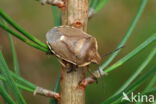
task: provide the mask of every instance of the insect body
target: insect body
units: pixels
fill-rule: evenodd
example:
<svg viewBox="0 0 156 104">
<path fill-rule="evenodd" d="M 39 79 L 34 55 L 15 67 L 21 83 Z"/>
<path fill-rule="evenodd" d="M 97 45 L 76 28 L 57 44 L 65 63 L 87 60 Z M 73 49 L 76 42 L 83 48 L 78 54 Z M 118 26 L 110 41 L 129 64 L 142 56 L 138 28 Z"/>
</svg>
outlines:
<svg viewBox="0 0 156 104">
<path fill-rule="evenodd" d="M 51 29 L 46 35 L 46 37 L 48 45 L 52 52 L 54 54 L 60 59 L 75 65 L 79 67 L 83 67 L 89 65 L 90 63 L 94 63 L 98 64 L 101 60 L 101 58 L 98 52 L 97 51 L 98 48 L 96 39 L 90 35 L 86 33 L 79 29 L 73 27 L 67 26 L 59 26 L 61 27 L 56 27 Z"/>
</svg>

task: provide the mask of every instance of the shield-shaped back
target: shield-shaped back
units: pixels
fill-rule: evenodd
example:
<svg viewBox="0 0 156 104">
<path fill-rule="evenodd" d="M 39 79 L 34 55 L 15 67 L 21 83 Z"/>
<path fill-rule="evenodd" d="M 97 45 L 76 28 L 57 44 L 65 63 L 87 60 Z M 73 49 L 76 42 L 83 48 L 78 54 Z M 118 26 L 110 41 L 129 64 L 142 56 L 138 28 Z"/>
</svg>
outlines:
<svg viewBox="0 0 156 104">
<path fill-rule="evenodd" d="M 95 38 L 79 29 L 73 27 L 67 26 L 59 26 L 61 27 L 56 27 L 51 29 L 46 35 L 47 41 L 49 46 L 51 50 L 57 57 L 73 64 L 77 65 L 81 67 L 85 66 L 91 63 L 91 62 L 98 63 L 100 62 L 101 58 L 98 53 L 97 51 L 98 47 L 97 46 L 97 42 Z"/>
</svg>

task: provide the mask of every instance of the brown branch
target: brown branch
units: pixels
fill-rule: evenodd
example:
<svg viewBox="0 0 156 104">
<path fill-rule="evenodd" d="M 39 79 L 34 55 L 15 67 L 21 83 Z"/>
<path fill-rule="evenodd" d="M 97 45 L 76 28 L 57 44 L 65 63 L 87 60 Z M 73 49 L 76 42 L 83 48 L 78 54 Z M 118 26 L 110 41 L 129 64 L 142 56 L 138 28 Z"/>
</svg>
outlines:
<svg viewBox="0 0 156 104">
<path fill-rule="evenodd" d="M 49 90 L 45 89 L 41 87 L 37 87 L 34 91 L 34 95 L 38 95 L 36 94 L 40 95 L 52 98 L 55 98 L 56 100 L 60 100 L 60 94 Z"/>
<path fill-rule="evenodd" d="M 61 88 L 61 97 L 60 104 L 85 104 L 85 91 L 84 89 L 79 87 L 80 81 L 85 78 L 85 74 L 87 69 L 87 67 L 80 68 L 74 67 L 69 67 L 74 69 L 71 70 L 76 70 L 69 73 L 67 73 L 67 67 L 63 66 L 62 66 L 61 83 L 60 82 Z M 62 21 L 63 25 L 67 25 L 77 27 L 75 28 L 83 29 L 81 30 L 85 31 L 87 30 L 88 14 L 88 0 L 64 0 L 65 4 L 65 8 L 62 11 Z"/>
</svg>

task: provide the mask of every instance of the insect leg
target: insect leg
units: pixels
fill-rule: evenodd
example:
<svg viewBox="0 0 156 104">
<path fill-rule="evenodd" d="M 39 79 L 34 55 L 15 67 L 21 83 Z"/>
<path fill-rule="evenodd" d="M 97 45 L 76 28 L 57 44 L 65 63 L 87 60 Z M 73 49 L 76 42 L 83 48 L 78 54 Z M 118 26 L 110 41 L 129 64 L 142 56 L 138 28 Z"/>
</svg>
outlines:
<svg viewBox="0 0 156 104">
<path fill-rule="evenodd" d="M 86 70 L 94 77 L 92 77 L 96 82 L 97 84 L 98 82 L 98 78 L 91 72 L 89 68 Z"/>
<path fill-rule="evenodd" d="M 68 68 L 67 69 L 67 73 L 69 73 L 75 71 L 76 71 L 77 66 L 69 63 L 70 64 Z"/>
</svg>

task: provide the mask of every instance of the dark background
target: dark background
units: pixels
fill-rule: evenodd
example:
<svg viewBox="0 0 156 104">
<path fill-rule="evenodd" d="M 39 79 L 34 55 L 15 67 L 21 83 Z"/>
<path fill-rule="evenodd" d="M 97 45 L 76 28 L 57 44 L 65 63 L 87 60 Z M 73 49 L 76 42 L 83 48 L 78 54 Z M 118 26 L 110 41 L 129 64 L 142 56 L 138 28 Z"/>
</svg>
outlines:
<svg viewBox="0 0 156 104">
<path fill-rule="evenodd" d="M 120 41 L 125 33 L 133 18 L 139 6 L 140 0 L 110 0 L 106 6 L 89 21 L 88 26 L 88 33 L 92 35 L 97 38 L 99 46 L 99 51 L 101 55 L 102 55 L 115 49 L 116 46 Z M 51 90 L 54 86 L 57 75 L 60 71 L 60 67 L 55 57 L 46 55 L 46 54 L 26 45 L 26 44 L 15 38 L 14 39 L 16 48 L 20 65 L 21 71 L 21 75 L 26 79 L 40 86 L 44 87 Z M 54 26 L 53 23 L 53 18 L 51 10 L 51 7 L 46 5 L 44 7 L 34 0 L 0 0 L 0 7 L 11 16 L 14 20 L 28 31 L 44 42 L 45 42 L 45 33 Z M 106 77 L 101 78 L 98 84 L 94 84 L 87 87 L 86 98 L 87 104 L 97 104 L 101 103 L 105 99 L 114 93 L 124 82 L 138 67 L 143 61 L 150 52 L 153 46 L 154 45 L 150 45 L 149 47 L 144 50 L 139 54 L 135 57 L 127 62 L 116 70 L 112 72 Z M 119 59 L 124 56 L 154 33 L 156 32 L 156 0 L 149 0 L 149 2 L 143 14 L 143 15 L 133 33 L 126 44 L 126 46 L 119 55 L 113 62 L 117 61 Z M 0 29 L 0 46 L 11 68 L 12 68 L 12 56 L 10 50 L 6 33 Z M 33 96 L 32 93 L 24 92 L 25 98 L 29 104 L 48 104 L 48 99 L 44 97 L 38 96 Z M 156 59 L 155 59 L 145 68 L 148 69 L 155 65 Z M 144 87 L 147 84 L 145 83 L 140 89 Z M 103 59 L 104 62 L 108 57 L 108 56 Z M 91 68 L 94 69 L 95 65 Z"/>
</svg>

